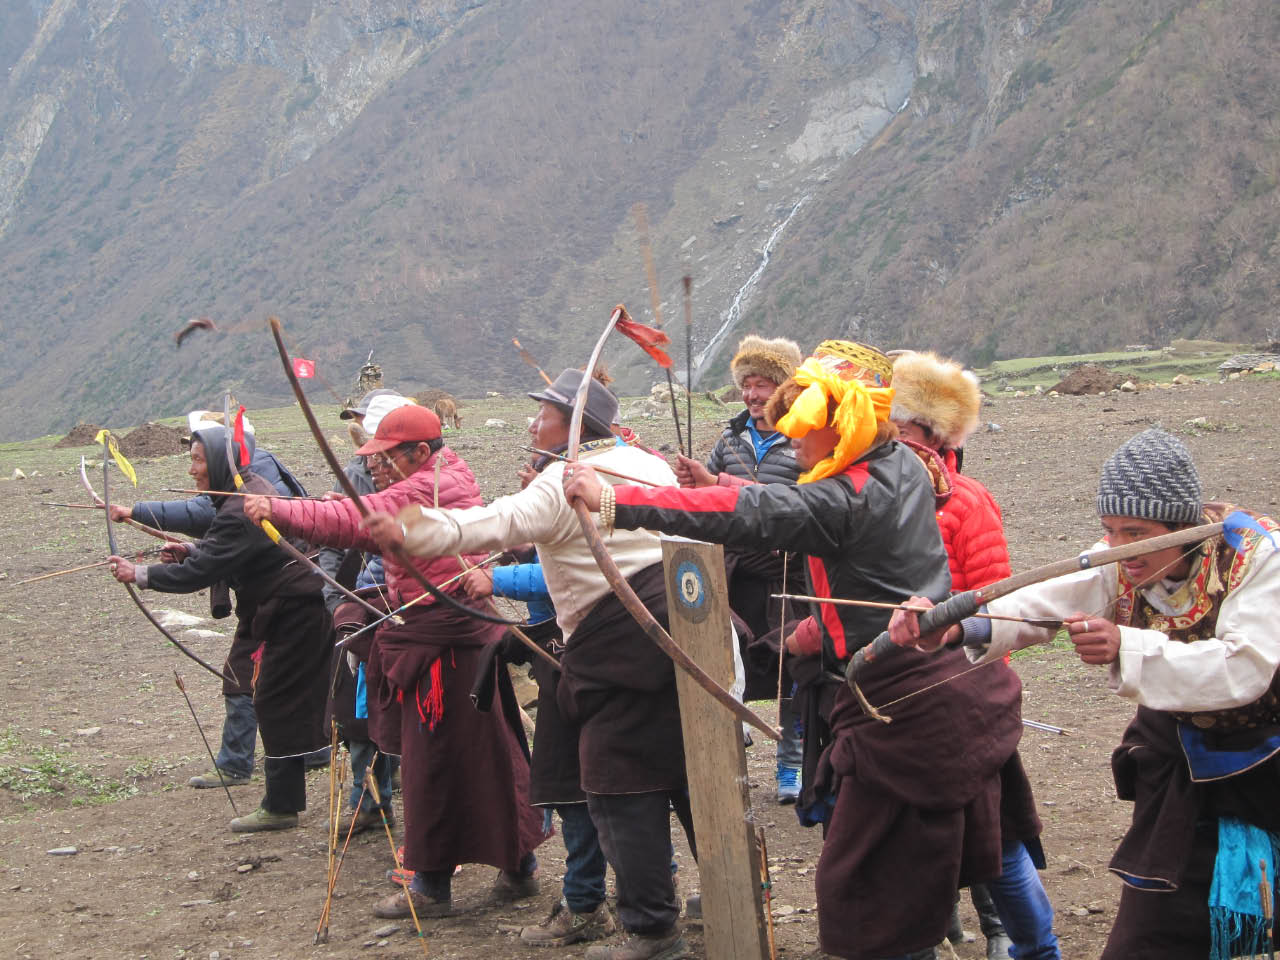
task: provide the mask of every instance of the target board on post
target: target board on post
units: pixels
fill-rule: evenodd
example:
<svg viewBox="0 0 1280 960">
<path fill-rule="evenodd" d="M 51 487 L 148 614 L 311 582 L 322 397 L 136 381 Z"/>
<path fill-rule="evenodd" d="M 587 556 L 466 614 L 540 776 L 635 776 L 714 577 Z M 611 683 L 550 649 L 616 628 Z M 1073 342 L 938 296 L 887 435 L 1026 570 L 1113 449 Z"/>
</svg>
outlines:
<svg viewBox="0 0 1280 960">
<path fill-rule="evenodd" d="M 761 960 L 770 956 L 760 880 L 761 865 L 758 841 L 752 828 L 746 762 L 741 722 L 680 669 L 676 674 L 692 813 L 699 847 L 698 871 L 701 887 L 707 960 Z M 663 537 L 663 557 L 671 638 L 717 683 L 729 689 L 735 676 L 723 548 L 718 545 Z"/>
</svg>

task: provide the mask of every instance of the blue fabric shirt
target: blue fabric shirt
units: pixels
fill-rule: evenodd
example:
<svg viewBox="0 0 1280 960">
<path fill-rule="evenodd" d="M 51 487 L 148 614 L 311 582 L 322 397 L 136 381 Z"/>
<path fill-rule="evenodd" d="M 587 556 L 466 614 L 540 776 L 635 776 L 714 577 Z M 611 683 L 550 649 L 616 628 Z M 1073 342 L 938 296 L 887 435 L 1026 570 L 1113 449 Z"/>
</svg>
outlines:
<svg viewBox="0 0 1280 960">
<path fill-rule="evenodd" d="M 747 426 L 754 450 L 756 462 L 759 463 L 771 448 L 781 442 L 788 442 L 789 438 L 779 432 L 773 432 L 765 436 L 760 433 L 753 420 L 748 419 Z"/>
</svg>

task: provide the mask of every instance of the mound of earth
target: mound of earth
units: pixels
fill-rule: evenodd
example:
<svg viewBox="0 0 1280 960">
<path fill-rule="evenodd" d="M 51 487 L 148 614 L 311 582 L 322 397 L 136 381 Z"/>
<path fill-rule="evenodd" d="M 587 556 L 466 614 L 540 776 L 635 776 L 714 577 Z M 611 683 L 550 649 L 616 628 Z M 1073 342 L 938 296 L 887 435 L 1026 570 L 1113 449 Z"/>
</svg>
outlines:
<svg viewBox="0 0 1280 960">
<path fill-rule="evenodd" d="M 54 444 L 54 448 L 62 448 L 93 445 L 96 436 L 102 428 L 96 425 L 85 423 L 79 423 L 73 427 L 69 433 Z"/>
<path fill-rule="evenodd" d="M 1065 378 L 1050 389 L 1066 395 L 1093 395 L 1120 387 L 1129 377 L 1113 372 L 1094 364 L 1085 364 L 1075 369 Z"/>
<path fill-rule="evenodd" d="M 128 458 L 143 458 L 164 456 L 183 453 L 184 449 L 180 441 L 186 434 L 180 429 L 156 423 L 146 423 L 131 432 L 119 441 L 120 450 Z"/>
</svg>

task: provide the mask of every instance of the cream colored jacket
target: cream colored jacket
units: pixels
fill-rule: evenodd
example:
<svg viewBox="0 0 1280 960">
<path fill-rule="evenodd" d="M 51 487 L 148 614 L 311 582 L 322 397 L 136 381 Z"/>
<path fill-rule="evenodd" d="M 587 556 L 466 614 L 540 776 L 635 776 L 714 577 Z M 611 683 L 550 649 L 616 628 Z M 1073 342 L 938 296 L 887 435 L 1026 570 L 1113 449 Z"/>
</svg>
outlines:
<svg viewBox="0 0 1280 960">
<path fill-rule="evenodd" d="M 577 517 L 564 496 L 562 485 L 565 462 L 550 463 L 522 492 L 499 498 L 485 506 L 456 510 L 435 509 L 418 506 L 405 507 L 397 517 L 406 531 L 405 547 L 412 555 L 431 556 L 499 550 L 530 542 L 536 545 L 545 578 L 566 641 L 593 605 L 611 590 L 591 554 Z M 676 477 L 664 460 L 633 447 L 619 445 L 584 454 L 582 460 L 661 486 L 675 486 Z M 646 530 L 601 532 L 611 557 L 626 578 L 662 560 L 659 536 Z M 626 483 L 601 473 L 602 482 Z"/>
<path fill-rule="evenodd" d="M 1280 663 L 1280 556 L 1268 540 L 1259 543 L 1239 584 L 1224 597 L 1212 636 L 1189 643 L 1174 641 L 1161 631 L 1120 626 L 1121 644 L 1118 658 L 1110 667 L 1109 685 L 1116 693 L 1155 710 L 1182 712 L 1212 711 L 1250 704 L 1260 698 L 1270 685 Z M 1005 615 L 1057 618 L 1077 613 L 1114 619 L 1119 582 L 1115 564 L 1029 586 L 990 603 L 989 612 Z M 1010 651 L 1053 640 L 1054 631 L 1011 622 L 992 621 L 992 643 L 981 652 L 980 663 L 1001 657 Z M 1141 590 L 1149 602 L 1165 616 L 1185 613 L 1192 600 L 1182 583 L 1166 581 Z"/>
</svg>

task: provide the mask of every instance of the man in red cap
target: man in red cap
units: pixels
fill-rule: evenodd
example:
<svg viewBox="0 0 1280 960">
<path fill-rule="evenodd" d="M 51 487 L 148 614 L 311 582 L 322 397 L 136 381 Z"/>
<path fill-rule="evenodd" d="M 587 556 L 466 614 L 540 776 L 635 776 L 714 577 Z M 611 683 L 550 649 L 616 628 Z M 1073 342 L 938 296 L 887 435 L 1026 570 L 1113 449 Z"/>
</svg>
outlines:
<svg viewBox="0 0 1280 960">
<path fill-rule="evenodd" d="M 382 900 L 374 910 L 378 916 L 396 918 L 410 915 L 409 895 L 419 916 L 441 917 L 451 912 L 451 877 L 456 863 L 484 863 L 499 867 L 490 902 L 507 902 L 537 893 L 535 848 L 543 837 L 540 815 L 528 804 L 529 766 L 518 718 L 476 711 L 468 697 L 487 646 L 501 639 L 502 627 L 469 617 L 430 599 L 401 612 L 402 625 L 388 620 L 377 630 L 367 666 L 371 737 L 385 753 L 401 754 L 404 810 L 405 866 L 416 872 L 409 889 Z M 362 499 L 371 511 L 394 513 L 409 505 L 463 508 L 483 505 L 473 473 L 462 459 L 444 444 L 437 414 L 413 403 L 387 412 L 372 439 L 356 452 L 370 457 L 371 467 L 404 478 Z M 291 501 L 247 498 L 245 512 L 315 544 L 380 552 L 361 525 L 361 517 L 351 500 Z M 481 559 L 482 555 L 454 555 L 414 559 L 418 572 L 440 584 Z M 393 556 L 384 557 L 390 603 L 400 606 L 424 591 Z M 335 624 L 341 625 L 348 616 L 342 605 L 334 613 Z"/>
</svg>

